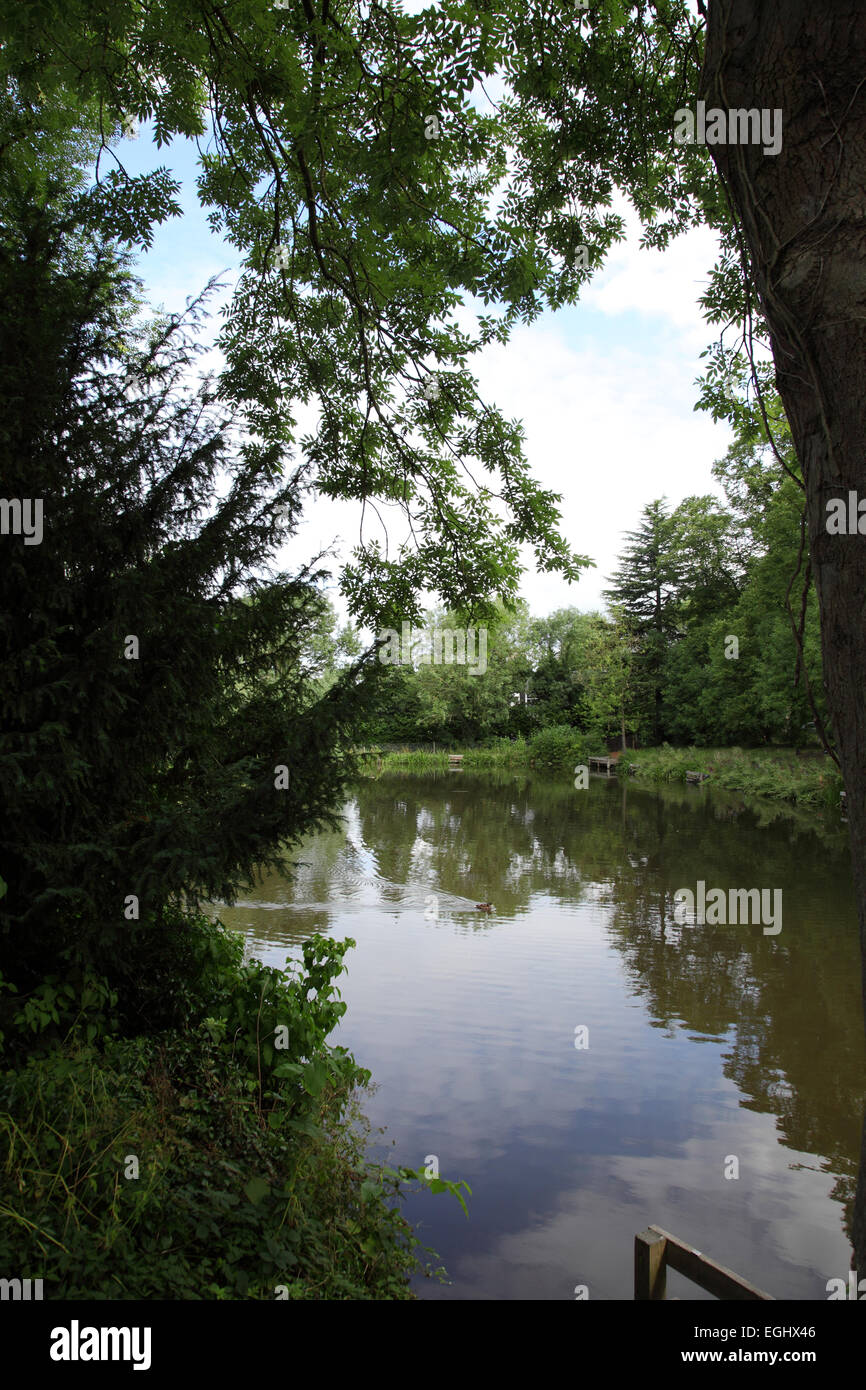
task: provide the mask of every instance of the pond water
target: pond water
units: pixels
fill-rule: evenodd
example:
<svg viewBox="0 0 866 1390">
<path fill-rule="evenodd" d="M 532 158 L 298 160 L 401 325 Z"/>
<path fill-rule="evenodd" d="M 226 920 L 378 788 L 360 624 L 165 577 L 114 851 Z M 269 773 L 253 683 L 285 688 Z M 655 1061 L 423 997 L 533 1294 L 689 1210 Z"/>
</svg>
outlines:
<svg viewBox="0 0 866 1390">
<path fill-rule="evenodd" d="M 846 835 L 836 815 L 761 807 L 704 787 L 651 788 L 595 777 L 587 790 L 539 775 L 459 773 L 364 780 L 346 805 L 344 830 L 309 838 L 293 879 L 266 877 L 220 917 L 247 936 L 250 953 L 282 966 L 313 931 L 357 940 L 340 987 L 348 1010 L 332 1039 L 350 1048 L 378 1085 L 363 1106 L 374 1126 L 387 1128 L 375 1152 L 417 1169 L 435 1155 L 444 1176 L 469 1182 L 469 1220 L 447 1194 L 413 1193 L 404 1210 L 448 1270 L 449 1284 L 418 1279 L 421 1298 L 574 1299 L 579 1285 L 595 1300 L 633 1297 L 633 1239 L 648 1224 L 661 1225 L 779 1298 L 825 1300 L 827 1279 L 848 1275 L 848 1238 L 866 1077 L 856 919 Z M 760 924 L 716 926 L 674 922 L 674 892 L 706 887 L 782 890 L 782 930 L 769 935 Z M 706 1298 L 697 1287 L 671 1274 L 668 1296 Z"/>
</svg>

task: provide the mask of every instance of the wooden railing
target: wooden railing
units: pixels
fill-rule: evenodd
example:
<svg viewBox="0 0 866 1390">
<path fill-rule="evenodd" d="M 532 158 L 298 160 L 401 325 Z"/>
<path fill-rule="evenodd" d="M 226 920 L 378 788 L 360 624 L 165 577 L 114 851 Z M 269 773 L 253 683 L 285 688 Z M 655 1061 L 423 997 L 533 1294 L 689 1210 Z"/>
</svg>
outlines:
<svg viewBox="0 0 866 1390">
<path fill-rule="evenodd" d="M 759 1289 L 748 1281 L 656 1225 L 635 1236 L 635 1271 L 634 1284 L 636 1300 L 664 1300 L 666 1296 L 666 1270 L 670 1267 L 720 1299 L 746 1301 L 774 1301 L 773 1296 Z"/>
</svg>

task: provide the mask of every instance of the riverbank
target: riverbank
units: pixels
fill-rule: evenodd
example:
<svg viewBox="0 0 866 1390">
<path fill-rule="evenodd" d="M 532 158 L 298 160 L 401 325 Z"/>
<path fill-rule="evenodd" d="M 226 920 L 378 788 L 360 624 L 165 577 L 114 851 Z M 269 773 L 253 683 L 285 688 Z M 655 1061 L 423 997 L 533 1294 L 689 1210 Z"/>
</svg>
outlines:
<svg viewBox="0 0 866 1390">
<path fill-rule="evenodd" d="M 360 1098 L 371 1077 L 344 1048 L 329 1045 L 327 1036 L 345 1009 L 333 985 L 351 944 L 314 936 L 303 944 L 303 965 L 284 972 L 244 959 L 242 939 L 217 922 L 185 915 L 172 924 L 179 935 L 174 970 L 152 987 L 172 996 L 175 1024 L 132 1035 L 112 1016 L 118 997 L 89 982 L 49 980 L 29 997 L 5 1000 L 0 1105 L 4 1200 L 0 1206 L 0 1267 L 17 1277 L 43 1280 L 45 1299 L 368 1300 L 411 1299 L 410 1280 L 421 1268 L 418 1238 L 399 1210 L 405 1187 L 425 1175 L 369 1161 Z M 457 1185 L 442 1179 L 430 1188 L 462 1198 Z"/>
<path fill-rule="evenodd" d="M 619 759 L 618 772 L 650 783 L 687 782 L 689 771 L 704 774 L 707 783 L 747 795 L 801 805 L 839 806 L 843 782 L 833 762 L 822 753 L 781 748 L 766 749 L 663 747 L 628 751 Z M 573 774 L 575 766 L 607 750 L 591 745 L 579 732 L 558 727 L 539 732 L 532 739 L 498 740 L 489 746 L 430 751 L 404 749 L 368 750 L 363 770 L 370 775 L 390 771 L 431 772 L 448 770 L 452 754 L 460 754 L 464 769 L 476 771 L 510 768 Z"/>
<path fill-rule="evenodd" d="M 629 775 L 629 763 L 634 777 L 655 783 L 688 781 L 687 772 L 703 773 L 710 784 L 748 795 L 806 805 L 838 806 L 843 787 L 841 776 L 829 757 L 809 751 L 799 753 L 794 749 L 678 748 L 664 746 L 654 749 L 631 751 L 621 759 L 620 774 Z"/>
<path fill-rule="evenodd" d="M 567 771 L 590 755 L 607 751 L 601 743 L 597 746 L 582 733 L 568 726 L 556 725 L 536 732 L 531 738 L 495 739 L 484 745 L 438 749 L 418 749 L 387 747 L 373 747 L 365 750 L 364 770 L 374 774 L 378 771 L 413 771 L 424 772 L 448 770 L 452 755 L 460 755 L 463 767 L 473 770 L 508 768 L 537 768 L 553 771 Z"/>
</svg>

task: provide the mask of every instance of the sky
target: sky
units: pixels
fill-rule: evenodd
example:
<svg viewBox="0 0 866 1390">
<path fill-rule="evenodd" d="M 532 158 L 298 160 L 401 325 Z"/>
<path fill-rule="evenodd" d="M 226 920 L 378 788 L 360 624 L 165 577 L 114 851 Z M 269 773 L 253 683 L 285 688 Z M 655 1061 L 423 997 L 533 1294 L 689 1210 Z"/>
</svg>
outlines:
<svg viewBox="0 0 866 1390">
<path fill-rule="evenodd" d="M 535 616 L 569 605 L 585 611 L 604 606 L 602 592 L 622 550 L 625 533 L 637 527 L 643 507 L 663 495 L 673 507 L 691 494 L 720 493 L 710 469 L 731 443 L 730 426 L 694 409 L 702 351 L 713 341 L 714 331 L 703 319 L 698 302 L 716 258 L 716 236 L 706 228 L 694 229 L 663 252 L 640 248 L 637 220 L 629 215 L 629 236 L 613 249 L 576 306 L 542 314 L 531 324 L 517 327 L 508 345 L 492 344 L 472 360 L 483 399 L 524 422 L 526 454 L 535 479 L 561 495 L 561 530 L 577 553 L 590 556 L 596 564 L 570 586 L 554 574 L 536 573 L 532 551 L 527 548 L 521 592 Z M 145 126 L 135 139 L 122 139 L 116 151 L 131 174 L 165 163 L 181 182 L 184 215 L 156 229 L 152 247 L 141 256 L 138 269 L 153 307 L 179 313 L 213 274 L 225 273 L 226 295 L 239 269 L 239 253 L 211 231 L 195 192 L 196 155 L 193 143 L 179 140 L 157 151 Z M 292 566 L 338 542 L 330 567 L 336 578 L 341 554 L 347 557 L 358 536 L 359 505 L 318 499 L 282 561 Z M 347 612 L 334 583 L 330 594 L 342 618 Z M 314 417 L 299 411 L 300 434 Z M 209 325 L 215 338 L 220 323 L 216 314 Z M 629 214 L 625 203 L 613 209 Z"/>
</svg>

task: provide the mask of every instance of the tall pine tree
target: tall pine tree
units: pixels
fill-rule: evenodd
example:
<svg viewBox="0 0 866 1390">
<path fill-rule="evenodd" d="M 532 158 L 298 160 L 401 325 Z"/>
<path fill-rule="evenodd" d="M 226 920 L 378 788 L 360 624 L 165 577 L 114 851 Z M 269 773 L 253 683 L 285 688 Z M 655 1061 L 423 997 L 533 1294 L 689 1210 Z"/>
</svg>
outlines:
<svg viewBox="0 0 866 1390">
<path fill-rule="evenodd" d="M 675 532 L 665 500 L 660 498 L 643 508 L 639 529 L 628 534 L 620 565 L 611 577 L 610 587 L 604 591 L 605 598 L 622 608 L 640 642 L 640 649 L 636 662 L 636 673 L 644 685 L 651 707 L 651 724 L 654 742 L 659 743 L 662 737 L 663 667 L 667 651 L 677 632 L 677 591 L 679 568 L 674 544 Z"/>
</svg>

